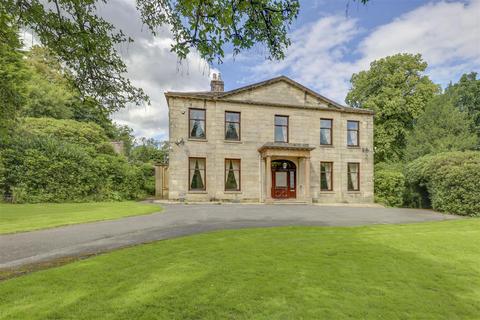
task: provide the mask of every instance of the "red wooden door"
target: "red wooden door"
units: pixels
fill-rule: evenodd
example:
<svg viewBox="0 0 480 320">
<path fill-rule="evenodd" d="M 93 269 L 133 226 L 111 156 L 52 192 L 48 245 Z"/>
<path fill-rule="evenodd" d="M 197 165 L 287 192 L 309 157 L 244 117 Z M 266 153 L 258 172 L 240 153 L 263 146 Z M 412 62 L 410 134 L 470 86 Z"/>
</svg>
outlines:
<svg viewBox="0 0 480 320">
<path fill-rule="evenodd" d="M 295 169 L 272 169 L 272 188 L 271 192 L 272 194 L 272 198 L 282 199 L 291 198 L 296 198 L 296 173 Z"/>
</svg>

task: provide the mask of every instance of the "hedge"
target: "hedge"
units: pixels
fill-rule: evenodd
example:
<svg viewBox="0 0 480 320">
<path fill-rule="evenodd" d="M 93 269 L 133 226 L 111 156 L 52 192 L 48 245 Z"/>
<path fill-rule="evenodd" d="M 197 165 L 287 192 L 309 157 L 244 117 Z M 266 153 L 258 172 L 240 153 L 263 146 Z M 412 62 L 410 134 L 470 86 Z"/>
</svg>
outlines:
<svg viewBox="0 0 480 320">
<path fill-rule="evenodd" d="M 375 167 L 374 180 L 375 202 L 381 203 L 385 205 L 394 207 L 398 207 L 403 205 L 403 197 L 405 190 L 405 177 L 401 169 L 383 164 L 377 164 Z"/>
<path fill-rule="evenodd" d="M 0 179 L 0 189 L 16 202 L 21 203 L 50 202 L 73 202 L 119 200 L 129 200 L 143 198 L 151 189 L 151 178 L 146 173 L 146 168 L 144 164 L 129 163 L 125 157 L 113 154 L 92 153 L 90 149 L 71 143 L 61 141 L 51 136 L 42 135 L 36 136 L 27 135 L 14 137 L 3 149 L 1 156 L 3 175 Z"/>
<path fill-rule="evenodd" d="M 408 165 L 406 169 L 406 181 L 409 191 L 409 204 L 413 206 L 426 207 L 430 204 L 432 208 L 439 211 L 462 215 L 475 216 L 480 216 L 480 152 L 472 151 L 465 152 L 448 152 L 435 155 L 428 155 L 415 160 Z M 428 199 L 430 203 L 424 200 Z"/>
<path fill-rule="evenodd" d="M 17 130 L 19 135 L 28 135 L 41 136 L 47 138 L 53 138 L 59 141 L 79 145 L 87 149 L 91 152 L 94 152 L 110 154 L 114 154 L 113 148 L 103 128 L 96 124 L 91 122 L 82 122 L 66 119 L 40 118 L 22 118 L 20 126 Z"/>
</svg>

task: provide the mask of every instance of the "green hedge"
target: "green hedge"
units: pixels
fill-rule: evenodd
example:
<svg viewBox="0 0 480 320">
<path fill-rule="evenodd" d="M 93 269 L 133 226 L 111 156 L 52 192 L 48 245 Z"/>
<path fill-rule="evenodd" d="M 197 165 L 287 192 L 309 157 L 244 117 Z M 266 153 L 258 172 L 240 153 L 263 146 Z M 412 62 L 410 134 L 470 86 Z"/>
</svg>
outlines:
<svg viewBox="0 0 480 320">
<path fill-rule="evenodd" d="M 471 216 L 480 216 L 480 152 L 470 151 L 466 152 L 448 152 L 435 155 L 428 155 L 415 160 L 408 165 L 406 169 L 406 181 L 409 191 L 408 204 L 412 206 L 427 207 L 431 204 L 432 208 L 439 211 Z"/>
<path fill-rule="evenodd" d="M 23 135 L 28 135 L 41 136 L 47 138 L 53 138 L 59 141 L 79 145 L 94 153 L 99 153 L 114 154 L 113 148 L 103 128 L 96 124 L 91 122 L 82 122 L 66 119 L 40 118 L 22 118 L 18 130 L 18 134 Z"/>
<path fill-rule="evenodd" d="M 401 169 L 401 168 L 390 166 L 386 164 L 382 163 L 375 165 L 374 181 L 375 201 L 381 203 L 385 205 L 394 207 L 398 207 L 403 205 L 403 197 L 405 190 L 405 177 Z"/>
<path fill-rule="evenodd" d="M 41 135 L 35 136 L 29 135 L 17 136 L 3 147 L 1 158 L 3 170 L 3 176 L 0 180 L 0 189 L 12 197 L 14 201 L 20 203 L 51 202 L 72 202 L 139 199 L 147 195 L 151 190 L 151 178 L 145 173 L 147 169 L 144 164 L 129 163 L 125 157 L 113 154 L 92 154 L 91 150 L 75 144 L 61 141 L 51 136 Z"/>
</svg>

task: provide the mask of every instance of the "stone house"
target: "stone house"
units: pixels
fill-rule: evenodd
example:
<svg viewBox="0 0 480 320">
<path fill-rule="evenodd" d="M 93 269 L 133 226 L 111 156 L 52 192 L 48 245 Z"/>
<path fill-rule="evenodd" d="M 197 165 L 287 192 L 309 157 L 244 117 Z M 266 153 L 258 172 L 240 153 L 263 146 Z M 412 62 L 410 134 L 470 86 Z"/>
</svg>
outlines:
<svg viewBox="0 0 480 320">
<path fill-rule="evenodd" d="M 278 201 L 335 203 L 340 202 L 358 203 L 363 202 L 373 202 L 373 113 L 368 110 L 346 107 L 319 94 L 286 77 L 282 76 L 229 91 L 224 91 L 224 83 L 220 76 L 213 75 L 210 92 L 165 92 L 169 110 L 169 131 L 170 147 L 168 177 L 168 196 L 169 200 L 204 201 L 228 201 L 273 202 Z"/>
</svg>

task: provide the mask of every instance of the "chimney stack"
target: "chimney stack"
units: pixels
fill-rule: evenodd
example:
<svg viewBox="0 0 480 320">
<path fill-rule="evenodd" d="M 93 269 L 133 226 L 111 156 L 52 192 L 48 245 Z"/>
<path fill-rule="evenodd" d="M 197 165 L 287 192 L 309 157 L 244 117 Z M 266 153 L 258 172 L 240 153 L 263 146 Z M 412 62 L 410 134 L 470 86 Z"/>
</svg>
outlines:
<svg viewBox="0 0 480 320">
<path fill-rule="evenodd" d="M 217 73 L 213 73 L 213 76 L 211 82 L 211 91 L 214 92 L 224 92 L 224 83 L 219 72 L 218 77 L 217 79 Z"/>
</svg>

